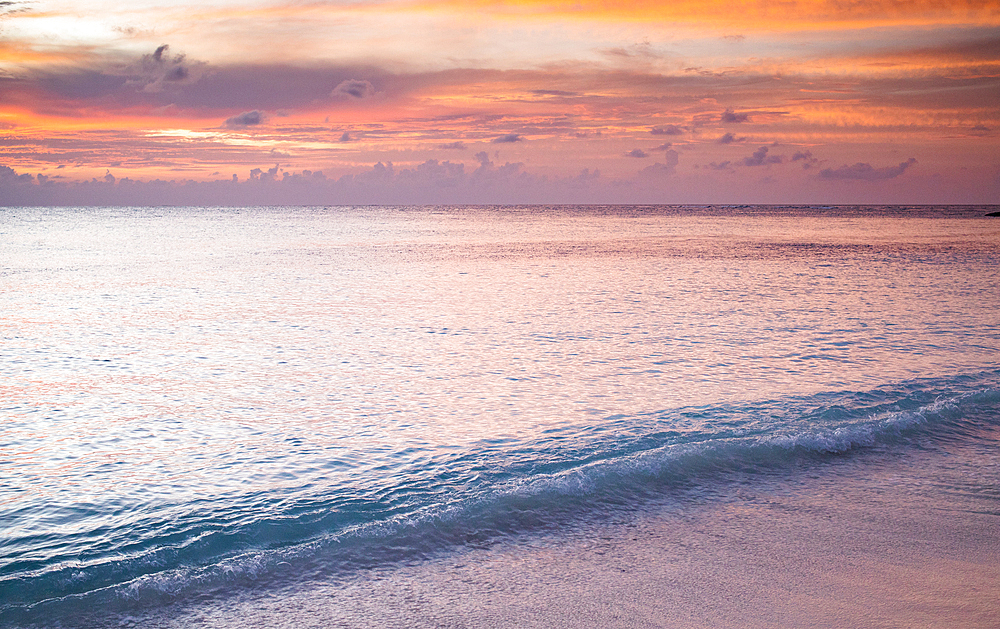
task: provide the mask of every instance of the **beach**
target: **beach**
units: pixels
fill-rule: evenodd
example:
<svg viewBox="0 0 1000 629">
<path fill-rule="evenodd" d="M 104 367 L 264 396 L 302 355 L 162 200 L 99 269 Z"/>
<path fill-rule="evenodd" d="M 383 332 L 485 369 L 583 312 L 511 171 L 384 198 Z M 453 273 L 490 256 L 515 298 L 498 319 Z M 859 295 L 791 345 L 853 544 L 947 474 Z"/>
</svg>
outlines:
<svg viewBox="0 0 1000 629">
<path fill-rule="evenodd" d="M 1000 356 L 1000 225 L 981 207 L 465 206 L 455 207 L 11 208 L 3 210 L 2 347 L 4 483 L 0 496 L 0 624 L 15 627 L 804 627 L 992 627 L 998 617 Z"/>
<path fill-rule="evenodd" d="M 815 469 L 800 469 L 791 480 L 774 478 L 755 484 L 734 481 L 720 494 L 649 506 L 642 512 L 603 522 L 444 555 L 405 566 L 368 571 L 349 579 L 233 601 L 153 623 L 157 627 L 205 626 L 370 627 L 665 627 L 673 628 L 742 627 L 990 628 L 996 625 L 1000 587 L 1000 544 L 998 540 L 995 483 L 984 477 L 978 485 L 953 463 L 956 456 L 984 457 L 998 463 L 994 454 L 963 444 L 920 459 L 896 452 L 890 462 L 837 461 Z"/>
</svg>

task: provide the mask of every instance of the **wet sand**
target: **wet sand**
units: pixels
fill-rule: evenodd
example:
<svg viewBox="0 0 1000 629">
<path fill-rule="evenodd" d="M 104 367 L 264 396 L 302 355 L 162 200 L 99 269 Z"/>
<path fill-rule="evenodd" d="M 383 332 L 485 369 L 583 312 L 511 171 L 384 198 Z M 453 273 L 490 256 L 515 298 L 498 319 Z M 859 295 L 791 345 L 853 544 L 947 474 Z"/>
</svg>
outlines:
<svg viewBox="0 0 1000 629">
<path fill-rule="evenodd" d="M 464 550 L 414 565 L 373 570 L 344 582 L 300 586 L 293 591 L 247 597 L 185 613 L 162 624 L 184 626 L 200 621 L 213 626 L 268 627 L 577 627 L 762 628 L 830 627 L 995 629 L 1000 623 L 1000 515 L 994 490 L 975 479 L 964 479 L 960 456 L 991 456 L 988 444 L 979 443 L 974 452 L 915 453 L 869 461 L 862 457 L 799 472 L 796 478 L 728 485 L 729 494 L 667 502 L 612 523 L 581 525 L 574 530 L 517 539 L 488 548 Z"/>
</svg>

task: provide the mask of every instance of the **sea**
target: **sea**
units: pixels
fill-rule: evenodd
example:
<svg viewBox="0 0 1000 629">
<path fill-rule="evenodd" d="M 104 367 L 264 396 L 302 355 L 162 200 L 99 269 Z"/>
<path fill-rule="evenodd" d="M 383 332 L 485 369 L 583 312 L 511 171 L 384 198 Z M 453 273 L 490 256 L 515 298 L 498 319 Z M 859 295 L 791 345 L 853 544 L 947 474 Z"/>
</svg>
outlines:
<svg viewBox="0 0 1000 629">
<path fill-rule="evenodd" d="M 1000 223 L 989 206 L 712 206 L 130 207 L 0 208 L 0 627 L 996 627 L 1000 620 Z"/>
</svg>

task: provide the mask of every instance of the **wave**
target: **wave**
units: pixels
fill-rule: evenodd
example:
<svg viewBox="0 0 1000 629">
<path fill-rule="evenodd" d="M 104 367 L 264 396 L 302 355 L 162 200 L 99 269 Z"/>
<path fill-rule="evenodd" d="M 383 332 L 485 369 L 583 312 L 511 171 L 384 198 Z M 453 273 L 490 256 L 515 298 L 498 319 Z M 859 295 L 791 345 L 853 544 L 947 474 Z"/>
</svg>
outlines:
<svg viewBox="0 0 1000 629">
<path fill-rule="evenodd" d="M 129 532 L 131 540 L 83 557 L 37 549 L 66 542 L 39 536 L 17 540 L 22 552 L 4 551 L 0 572 L 0 623 L 33 624 L 99 609 L 104 613 L 125 613 L 164 604 L 222 596 L 245 589 L 279 588 L 311 579 L 333 579 L 374 567 L 419 560 L 456 547 L 486 545 L 508 538 L 637 507 L 650 500 L 708 494 L 721 485 L 762 475 L 786 474 L 805 466 L 821 466 L 833 459 L 899 447 L 926 447 L 948 440 L 978 438 L 1000 424 L 1000 370 L 948 379 L 917 381 L 860 392 L 834 392 L 738 405 L 672 409 L 640 416 L 608 418 L 599 424 L 550 431 L 529 442 L 497 440 L 431 463 L 425 470 L 398 471 L 363 489 L 344 487 L 303 500 L 260 492 L 221 502 L 191 501 L 184 518 L 141 524 L 141 519 L 119 530 L 88 532 L 92 542 Z"/>
</svg>

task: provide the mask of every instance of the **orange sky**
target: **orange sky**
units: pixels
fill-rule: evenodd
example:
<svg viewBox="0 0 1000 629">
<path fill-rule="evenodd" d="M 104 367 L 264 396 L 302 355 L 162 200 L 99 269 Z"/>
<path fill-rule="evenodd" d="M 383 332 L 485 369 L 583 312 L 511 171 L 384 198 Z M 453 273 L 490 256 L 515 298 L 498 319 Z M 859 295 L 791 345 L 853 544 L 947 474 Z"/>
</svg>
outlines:
<svg viewBox="0 0 1000 629">
<path fill-rule="evenodd" d="M 550 202 L 1000 203 L 1000 2 L 853 2 L 825 0 L 735 2 L 524 0 L 517 2 L 439 0 L 326 2 L 267 1 L 145 2 L 7 1 L 0 3 L 0 204 L 73 202 L 252 201 L 258 194 L 272 202 Z"/>
</svg>

